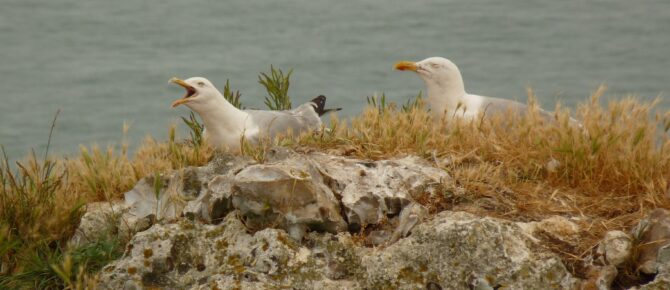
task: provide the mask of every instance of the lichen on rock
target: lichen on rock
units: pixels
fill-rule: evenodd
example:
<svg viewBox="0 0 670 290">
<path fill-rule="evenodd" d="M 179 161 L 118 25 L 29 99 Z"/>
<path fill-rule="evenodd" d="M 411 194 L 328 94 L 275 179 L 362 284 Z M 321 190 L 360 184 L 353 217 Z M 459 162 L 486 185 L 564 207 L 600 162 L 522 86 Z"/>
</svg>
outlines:
<svg viewBox="0 0 670 290">
<path fill-rule="evenodd" d="M 262 164 L 245 157 L 221 155 L 204 167 L 193 167 L 142 180 L 128 195 L 128 199 L 110 206 L 91 205 L 72 244 L 80 244 L 110 222 L 130 240 L 123 257 L 104 267 L 99 278 L 101 289 L 269 289 L 285 288 L 304 289 L 575 289 L 610 289 L 622 266 L 631 264 L 634 241 L 648 243 L 666 235 L 667 212 L 654 212 L 629 235 L 622 232 L 608 233 L 593 251 L 592 265 L 584 280 L 574 277 L 566 268 L 557 254 L 542 244 L 550 241 L 571 248 L 577 244 L 583 230 L 571 217 L 553 216 L 539 221 L 517 222 L 456 211 L 431 212 L 418 198 L 448 194 L 451 180 L 446 172 L 417 157 L 372 161 L 318 153 L 299 153 L 281 148 L 272 150 Z M 640 253 L 641 261 L 657 276 L 641 289 L 666 289 L 670 269 L 663 242 Z M 114 221 L 104 218 L 116 212 Z M 169 210 L 158 213 L 153 207 Z"/>
</svg>

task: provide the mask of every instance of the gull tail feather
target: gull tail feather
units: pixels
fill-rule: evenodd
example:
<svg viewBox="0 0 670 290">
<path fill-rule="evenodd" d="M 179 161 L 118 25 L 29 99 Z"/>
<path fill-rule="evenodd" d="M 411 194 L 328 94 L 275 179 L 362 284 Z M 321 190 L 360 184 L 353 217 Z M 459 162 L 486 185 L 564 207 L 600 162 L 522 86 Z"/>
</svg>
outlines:
<svg viewBox="0 0 670 290">
<path fill-rule="evenodd" d="M 320 95 L 317 97 L 310 101 L 313 105 L 315 112 L 320 116 L 322 116 L 330 112 L 339 111 L 343 108 L 331 108 L 327 109 L 325 108 L 326 98 L 324 95 Z"/>
</svg>

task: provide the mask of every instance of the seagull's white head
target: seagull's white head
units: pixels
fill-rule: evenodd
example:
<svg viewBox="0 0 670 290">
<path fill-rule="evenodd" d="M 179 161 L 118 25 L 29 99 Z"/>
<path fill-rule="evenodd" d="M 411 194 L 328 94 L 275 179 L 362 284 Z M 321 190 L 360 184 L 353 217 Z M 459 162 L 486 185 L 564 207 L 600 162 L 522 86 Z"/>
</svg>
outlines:
<svg viewBox="0 0 670 290">
<path fill-rule="evenodd" d="M 445 58 L 439 57 L 430 57 L 418 62 L 404 61 L 396 63 L 395 68 L 402 71 L 408 70 L 416 72 L 424 81 L 430 89 L 432 87 L 438 87 L 444 89 L 463 89 L 463 80 L 459 69 L 453 62 Z"/>
<path fill-rule="evenodd" d="M 193 77 L 186 80 L 182 80 L 174 77 L 169 82 L 180 85 L 186 90 L 186 94 L 180 99 L 175 100 L 172 104 L 173 108 L 183 104 L 196 111 L 207 106 L 211 103 L 219 99 L 224 99 L 220 92 L 217 89 L 208 79 L 201 77 Z"/>
</svg>

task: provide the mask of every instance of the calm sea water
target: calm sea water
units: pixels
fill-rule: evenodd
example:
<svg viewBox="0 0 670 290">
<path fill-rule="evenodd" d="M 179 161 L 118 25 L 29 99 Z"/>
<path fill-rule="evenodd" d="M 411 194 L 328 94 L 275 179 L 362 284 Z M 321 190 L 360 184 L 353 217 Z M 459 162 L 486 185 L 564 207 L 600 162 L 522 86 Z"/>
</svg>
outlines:
<svg viewBox="0 0 670 290">
<path fill-rule="evenodd" d="M 60 153 L 76 152 L 78 144 L 117 144 L 123 138 L 122 127 L 124 122 L 131 124 L 127 138 L 135 145 L 147 134 L 165 138 L 168 126 L 187 113 L 186 108 L 170 109 L 170 102 L 184 94 L 180 88 L 166 83 L 170 77 L 206 76 L 221 88 L 228 78 L 233 87 L 242 91 L 242 101 L 249 107 L 262 107 L 263 90 L 257 83 L 257 73 L 268 70 L 270 65 L 294 71 L 290 92 L 295 104 L 325 93 L 331 105 L 344 107 L 341 116 L 357 115 L 365 104 L 365 96 L 383 92 L 394 101 L 402 102 L 423 88 L 422 82 L 413 74 L 394 71 L 392 67 L 397 60 L 419 60 L 433 55 L 451 58 L 462 70 L 468 91 L 472 93 L 523 100 L 527 86 L 535 88 L 543 105 L 551 109 L 557 100 L 570 107 L 583 100 L 601 83 L 609 84 L 609 98 L 619 98 L 633 93 L 647 100 L 670 92 L 670 0 L 530 1 L 519 0 L 385 1 L 323 1 L 307 0 L 285 1 L 79 0 L 3 0 L 0 12 L 0 141 L 11 156 L 22 156 L 31 148 L 44 151 L 52 118 L 57 109 L 62 110 L 54 132 L 54 151 Z M 668 101 L 661 108 L 670 108 Z"/>
</svg>

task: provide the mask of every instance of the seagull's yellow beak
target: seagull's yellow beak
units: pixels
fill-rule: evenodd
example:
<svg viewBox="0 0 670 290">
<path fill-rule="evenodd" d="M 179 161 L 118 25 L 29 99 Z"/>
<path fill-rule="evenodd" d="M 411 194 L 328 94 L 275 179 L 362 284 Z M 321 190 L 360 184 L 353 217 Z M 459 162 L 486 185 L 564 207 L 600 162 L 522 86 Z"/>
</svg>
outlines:
<svg viewBox="0 0 670 290">
<path fill-rule="evenodd" d="M 395 69 L 403 71 L 408 70 L 417 72 L 418 67 L 415 62 L 407 61 L 401 61 L 395 64 Z"/>
<path fill-rule="evenodd" d="M 183 98 L 175 100 L 171 105 L 173 108 L 185 103 L 189 102 L 190 100 L 189 98 L 196 94 L 197 92 L 195 88 L 184 81 L 175 77 L 174 77 L 169 80 L 170 83 L 174 83 L 181 86 L 186 89 L 186 93 Z"/>
</svg>

